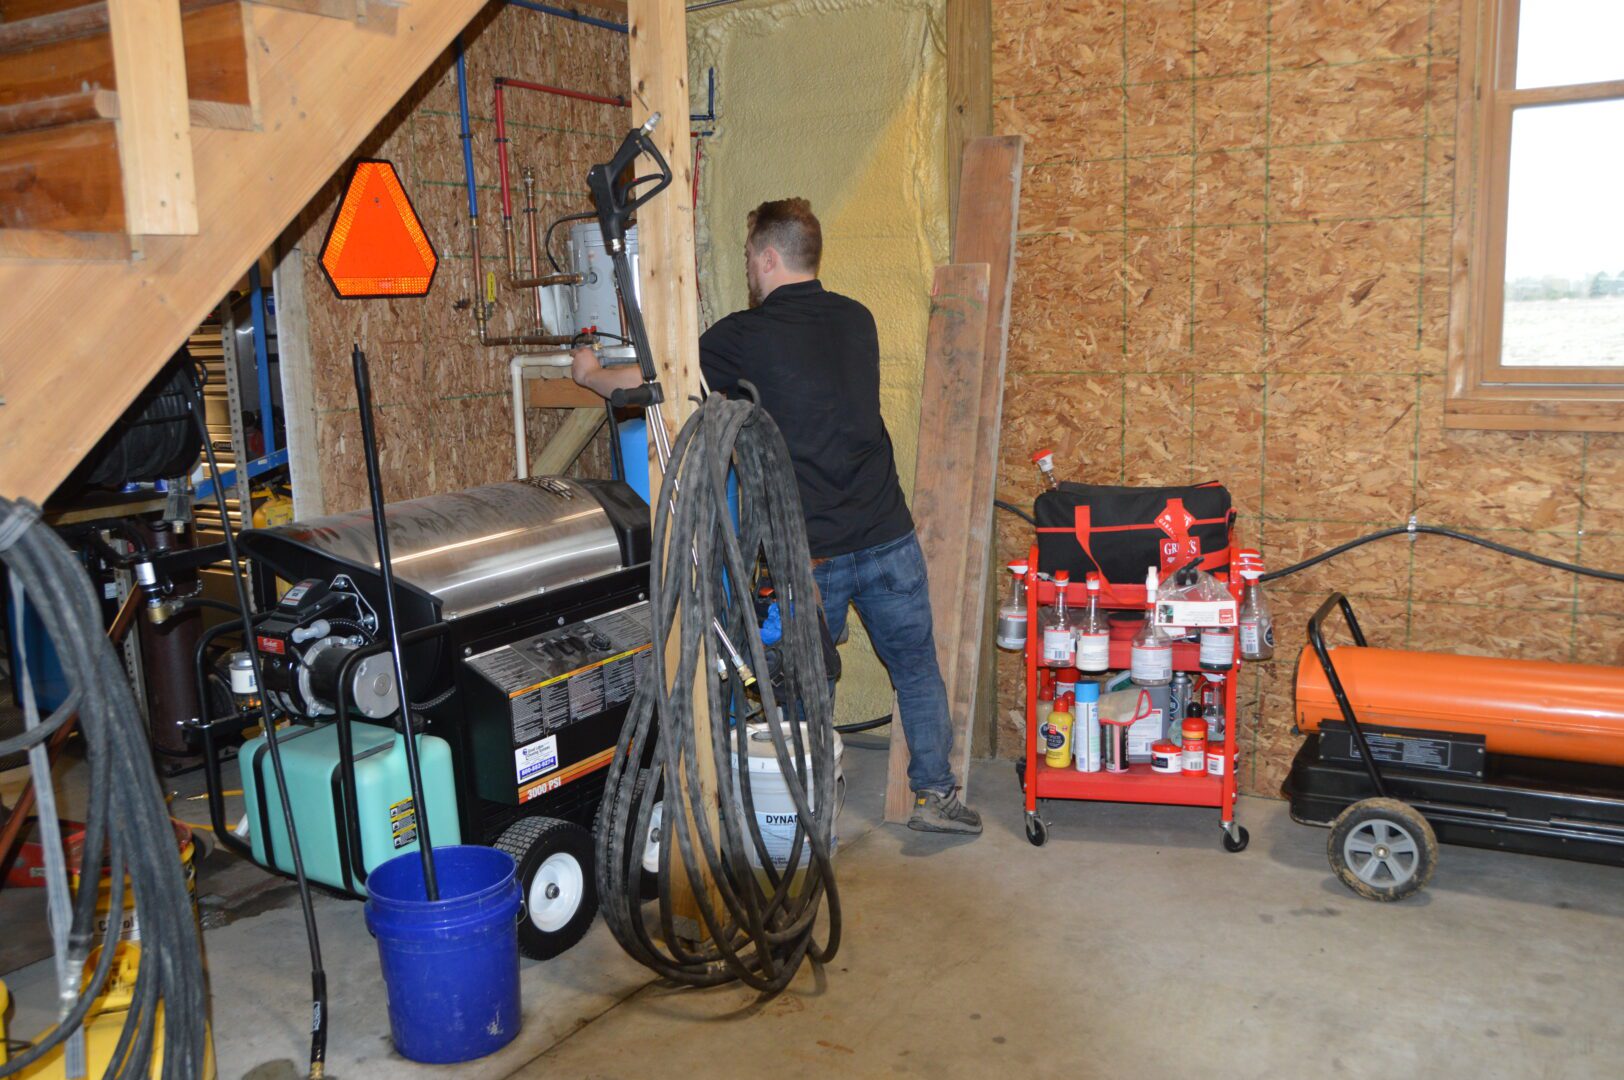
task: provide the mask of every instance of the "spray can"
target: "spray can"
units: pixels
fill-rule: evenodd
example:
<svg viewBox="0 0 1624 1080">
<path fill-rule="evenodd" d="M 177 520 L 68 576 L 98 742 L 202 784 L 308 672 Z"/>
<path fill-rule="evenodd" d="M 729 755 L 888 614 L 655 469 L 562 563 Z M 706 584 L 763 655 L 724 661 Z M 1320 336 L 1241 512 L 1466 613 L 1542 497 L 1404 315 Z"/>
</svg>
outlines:
<svg viewBox="0 0 1624 1080">
<path fill-rule="evenodd" d="M 1178 745 L 1182 738 L 1182 722 L 1186 716 L 1193 692 L 1193 681 L 1188 673 L 1181 671 L 1175 673 L 1169 688 L 1169 704 L 1166 715 L 1165 739 Z"/>
<path fill-rule="evenodd" d="M 1057 700 L 1055 710 L 1048 715 L 1042 730 L 1046 749 L 1045 761 L 1050 767 L 1062 768 L 1071 761 L 1074 721 L 1071 695 L 1067 694 Z"/>
<path fill-rule="evenodd" d="M 1101 725 L 1099 719 L 1098 701 L 1100 688 L 1097 682 L 1078 683 L 1074 711 L 1074 725 L 1073 736 L 1075 769 L 1085 772 L 1099 772 L 1102 766 Z"/>
</svg>

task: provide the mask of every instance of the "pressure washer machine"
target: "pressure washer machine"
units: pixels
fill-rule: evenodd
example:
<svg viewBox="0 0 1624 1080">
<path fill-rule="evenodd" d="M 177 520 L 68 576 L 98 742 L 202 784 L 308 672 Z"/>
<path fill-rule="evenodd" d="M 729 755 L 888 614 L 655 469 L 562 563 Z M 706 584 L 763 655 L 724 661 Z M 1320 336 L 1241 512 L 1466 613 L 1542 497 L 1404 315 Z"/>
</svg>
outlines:
<svg viewBox="0 0 1624 1080">
<path fill-rule="evenodd" d="M 1395 901 L 1423 889 L 1436 867 L 1438 841 L 1624 866 L 1624 668 L 1385 649 L 1369 646 L 1347 597 L 1333 592 L 1308 621 L 1308 641 L 1299 658 L 1295 691 L 1296 728 L 1307 735 L 1283 787 L 1295 821 L 1332 828 L 1327 851 L 1333 870 L 1352 891 L 1371 900 Z M 1324 621 L 1340 610 L 1353 645 L 1326 647 Z"/>
<path fill-rule="evenodd" d="M 391 504 L 385 507 L 413 732 L 417 741 L 432 841 L 490 844 L 514 855 L 526 905 L 518 939 L 525 955 L 546 960 L 579 941 L 596 915 L 592 832 L 608 764 L 650 647 L 647 594 L 650 528 L 649 506 L 622 482 L 535 477 Z M 260 722 L 262 701 L 295 722 L 278 737 L 307 877 L 348 896 L 363 897 L 368 872 L 416 843 L 416 814 L 406 781 L 400 688 L 394 682 L 372 514 L 363 510 L 242 533 L 241 548 L 251 559 L 266 606 L 252 619 L 265 685 L 255 686 L 243 663 L 230 668 L 233 706 L 199 724 L 212 821 L 222 842 L 263 866 L 289 875 L 294 871 L 276 778 L 263 734 L 243 742 L 238 753 L 247 820 L 246 843 L 225 822 L 221 760 L 234 735 Z M 217 668 L 210 644 L 241 625 L 233 621 L 206 633 L 197 651 L 199 692 Z"/>
</svg>

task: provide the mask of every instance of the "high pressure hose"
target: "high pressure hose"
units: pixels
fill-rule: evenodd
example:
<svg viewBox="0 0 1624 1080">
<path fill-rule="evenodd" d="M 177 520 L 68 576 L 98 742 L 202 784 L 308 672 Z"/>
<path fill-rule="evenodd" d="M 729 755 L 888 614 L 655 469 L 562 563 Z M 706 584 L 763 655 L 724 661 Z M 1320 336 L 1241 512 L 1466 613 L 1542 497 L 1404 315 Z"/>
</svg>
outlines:
<svg viewBox="0 0 1624 1080">
<path fill-rule="evenodd" d="M 23 735 L 0 741 L 0 756 L 37 746 L 75 714 L 86 746 L 89 777 L 82 863 L 83 871 L 67 936 L 66 972 L 76 982 L 94 944 L 102 946 L 97 965 L 54 1029 L 29 1048 L 0 1063 L 0 1076 L 11 1076 L 35 1063 L 79 1030 L 114 963 L 129 882 L 142 938 L 142 952 L 126 1021 L 104 1076 L 121 1080 L 153 1076 L 159 1008 L 163 1007 L 161 1075 L 169 1078 L 203 1076 L 207 1036 L 207 1000 L 197 929 L 165 802 L 151 767 L 145 728 L 120 662 L 103 630 L 102 610 L 84 568 L 54 531 L 39 522 L 38 507 L 0 498 L 0 557 L 43 622 L 72 688 L 70 699 L 39 724 L 32 693 L 23 694 L 31 726 Z M 104 932 L 96 935 L 97 866 L 108 868 L 110 897 Z M 53 834 L 43 838 L 48 845 L 60 842 Z"/>
<path fill-rule="evenodd" d="M 309 1080 L 320 1080 L 324 1076 L 328 1021 L 326 981 L 313 905 L 282 762 L 274 707 L 264 698 L 263 728 L 282 809 L 306 933 L 311 965 L 312 995 L 312 1037 L 308 1074 Z M 222 476 L 207 425 L 202 390 L 203 369 L 194 367 L 190 384 L 191 407 L 204 450 L 217 504 L 242 626 L 244 647 L 249 656 L 256 688 L 266 686 L 256 635 L 246 630 L 254 621 L 246 590 L 245 577 L 227 509 Z M 251 520 L 252 506 L 243 506 L 242 520 Z"/>
<path fill-rule="evenodd" d="M 806 957 L 823 963 L 835 955 L 841 934 L 840 906 L 831 864 L 835 800 L 834 736 L 816 593 L 797 487 L 787 450 L 776 424 L 758 405 L 711 395 L 680 430 L 655 508 L 650 588 L 653 674 L 640 680 L 609 769 L 596 848 L 597 885 L 606 922 L 626 952 L 662 977 L 691 986 L 713 986 L 736 980 L 769 995 L 786 987 Z M 756 709 L 744 692 L 750 684 L 759 692 L 761 717 L 791 720 L 766 723 L 783 780 L 799 815 L 786 868 L 776 869 L 753 811 L 746 718 Z M 769 670 L 749 596 L 759 555 L 782 596 L 783 642 L 780 688 L 751 674 Z M 657 941 L 639 891 L 643 847 L 656 801 L 662 801 Z M 676 925 L 672 880 L 679 857 L 708 941 L 685 945 Z M 711 719 L 709 745 L 699 746 L 695 730 L 695 693 L 702 693 Z M 730 464 L 738 477 L 738 529 L 725 499 Z M 744 649 L 745 665 L 718 644 L 717 626 Z M 814 929 L 825 894 L 828 900 L 827 937 L 818 943 Z M 678 668 L 668 669 L 666 647 L 674 630 L 677 635 Z M 650 783 L 637 782 L 646 754 L 656 771 Z M 706 765 L 715 769 L 715 793 L 701 787 Z M 706 809 L 719 815 L 720 836 L 709 822 Z M 713 880 L 715 902 L 699 882 Z"/>
</svg>

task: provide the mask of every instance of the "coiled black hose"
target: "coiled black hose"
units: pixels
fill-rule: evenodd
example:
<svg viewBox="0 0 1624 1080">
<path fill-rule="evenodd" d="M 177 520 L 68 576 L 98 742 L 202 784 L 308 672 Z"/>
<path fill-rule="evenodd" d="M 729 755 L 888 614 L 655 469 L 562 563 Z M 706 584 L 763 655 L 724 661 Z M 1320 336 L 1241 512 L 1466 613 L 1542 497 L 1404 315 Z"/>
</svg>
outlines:
<svg viewBox="0 0 1624 1080">
<path fill-rule="evenodd" d="M 126 898 L 124 887 L 127 874 L 142 935 L 142 953 L 126 1021 L 104 1077 L 122 1080 L 152 1076 L 160 1005 L 163 1009 L 161 1076 L 195 1077 L 204 1075 L 207 1006 L 200 943 L 168 812 L 149 759 L 145 727 L 120 663 L 103 630 L 102 609 L 83 566 L 54 531 L 39 523 L 37 507 L 0 498 L 0 557 L 31 598 L 73 688 L 72 698 L 30 733 L 0 743 L 0 756 L 34 744 L 76 712 L 87 752 L 89 782 L 82 861 L 89 871 L 75 897 L 68 941 L 68 970 L 81 971 L 96 940 L 97 866 L 105 849 L 110 880 L 110 907 L 97 966 L 68 1013 L 48 1035 L 0 1065 L 0 1076 L 12 1075 L 41 1059 L 79 1028 L 112 967 Z"/>
<path fill-rule="evenodd" d="M 784 988 L 807 956 L 820 963 L 835 956 L 841 933 L 840 907 L 831 861 L 835 790 L 832 713 L 804 521 L 788 452 L 774 421 L 756 405 L 712 395 L 685 424 L 677 439 L 656 508 L 650 586 L 653 673 L 640 681 L 609 770 L 596 846 L 597 885 L 606 922 L 630 956 L 665 978 L 692 986 L 710 986 L 736 980 L 769 995 Z M 767 723 L 783 778 L 800 817 L 785 871 L 774 869 L 752 805 L 746 725 L 725 718 L 748 715 L 743 673 L 719 645 L 712 621 L 717 619 L 756 673 L 769 670 L 748 595 L 759 553 L 784 598 L 780 697 L 766 677 L 757 684 L 763 716 L 802 718 L 806 723 Z M 695 901 L 709 941 L 691 948 L 678 940 L 671 891 L 673 859 L 679 857 L 689 883 L 711 877 L 719 904 L 695 888 Z M 627 841 L 647 837 L 655 799 L 662 799 L 657 942 L 640 896 L 641 844 Z M 709 746 L 697 746 L 694 724 L 695 691 L 705 694 L 711 722 Z M 729 464 L 738 476 L 739 525 L 736 533 L 725 496 Z M 717 790 L 708 801 L 701 791 L 701 755 L 715 769 Z M 824 896 L 828 901 L 827 938 L 817 943 L 813 931 Z M 666 644 L 675 629 L 681 657 L 675 672 L 666 665 Z M 645 751 L 663 783 L 637 783 Z M 719 814 L 720 836 L 707 820 L 706 808 Z M 728 668 L 726 683 L 718 675 L 718 661 Z"/>
</svg>

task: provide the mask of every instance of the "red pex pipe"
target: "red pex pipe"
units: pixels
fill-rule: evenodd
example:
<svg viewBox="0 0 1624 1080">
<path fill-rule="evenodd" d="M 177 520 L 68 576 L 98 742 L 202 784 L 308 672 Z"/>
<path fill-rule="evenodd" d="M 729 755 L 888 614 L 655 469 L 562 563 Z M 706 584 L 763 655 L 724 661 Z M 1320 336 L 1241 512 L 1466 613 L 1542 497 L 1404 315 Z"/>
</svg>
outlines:
<svg viewBox="0 0 1624 1080">
<path fill-rule="evenodd" d="M 543 84 L 497 76 L 495 80 L 494 101 L 494 114 L 499 162 L 499 175 L 501 196 L 504 219 L 510 219 L 512 215 L 511 196 L 503 88 L 510 86 L 515 88 L 545 93 L 568 98 L 621 107 L 630 107 L 627 99 L 594 94 Z"/>
</svg>

